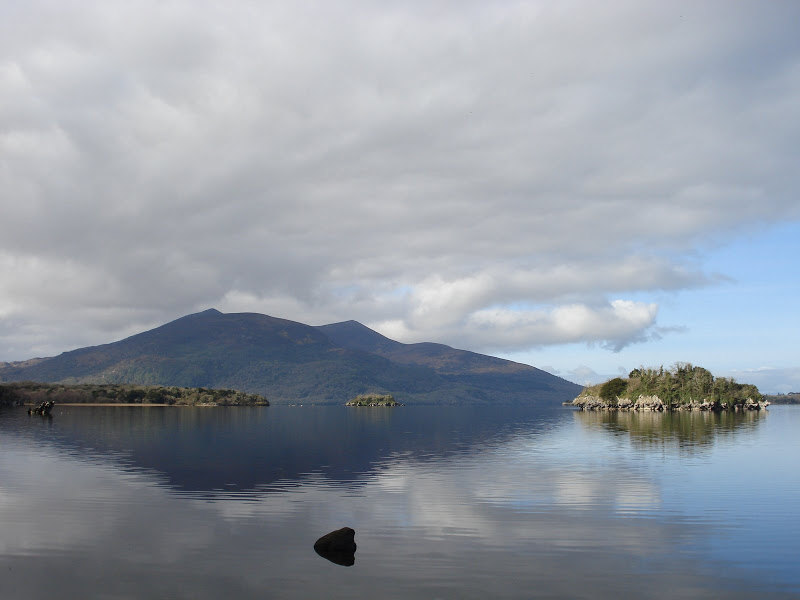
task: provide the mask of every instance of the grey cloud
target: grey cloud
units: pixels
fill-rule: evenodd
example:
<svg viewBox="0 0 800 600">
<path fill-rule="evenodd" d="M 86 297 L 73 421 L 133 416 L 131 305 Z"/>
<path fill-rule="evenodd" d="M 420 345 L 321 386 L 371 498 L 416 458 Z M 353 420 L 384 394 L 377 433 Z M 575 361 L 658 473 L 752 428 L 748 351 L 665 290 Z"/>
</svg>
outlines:
<svg viewBox="0 0 800 600">
<path fill-rule="evenodd" d="M 45 323 L 52 331 L 55 351 L 210 306 L 244 311 L 234 300 L 270 313 L 311 323 L 346 319 L 399 324 L 410 337 L 510 349 L 574 340 L 596 342 L 614 349 L 655 334 L 655 314 L 633 326 L 620 320 L 574 332 L 529 326 L 527 339 L 507 326 L 574 305 L 605 308 L 636 293 L 692 288 L 713 283 L 695 252 L 753 223 L 800 219 L 796 200 L 800 93 L 800 46 L 793 29 L 798 9 L 785 4 L 766 11 L 741 2 L 648 6 L 628 2 L 570 7 L 472 3 L 452 5 L 343 3 L 246 6 L 179 3 L 34 3 L 4 8 L 0 28 L 0 183 L 2 187 L 0 318 Z M 496 310 L 519 313 L 504 326 L 480 317 Z M 26 334 L 18 329 L 14 345 L 25 359 Z"/>
</svg>

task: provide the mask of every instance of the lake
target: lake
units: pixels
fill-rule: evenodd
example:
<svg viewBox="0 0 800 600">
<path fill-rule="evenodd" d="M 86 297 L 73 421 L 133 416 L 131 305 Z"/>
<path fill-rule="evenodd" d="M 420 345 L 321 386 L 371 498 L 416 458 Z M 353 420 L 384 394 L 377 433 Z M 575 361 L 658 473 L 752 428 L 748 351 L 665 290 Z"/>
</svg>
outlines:
<svg viewBox="0 0 800 600">
<path fill-rule="evenodd" d="M 55 407 L 52 418 L 30 417 L 23 408 L 0 409 L 0 599 L 235 598 L 796 598 L 800 597 L 800 407 L 775 406 L 760 413 L 583 413 L 564 408 L 529 410 L 424 407 L 368 408 L 271 406 L 263 408 Z M 315 539 L 344 525 L 355 529 L 358 547 L 352 567 L 333 563 L 313 551 Z"/>
</svg>

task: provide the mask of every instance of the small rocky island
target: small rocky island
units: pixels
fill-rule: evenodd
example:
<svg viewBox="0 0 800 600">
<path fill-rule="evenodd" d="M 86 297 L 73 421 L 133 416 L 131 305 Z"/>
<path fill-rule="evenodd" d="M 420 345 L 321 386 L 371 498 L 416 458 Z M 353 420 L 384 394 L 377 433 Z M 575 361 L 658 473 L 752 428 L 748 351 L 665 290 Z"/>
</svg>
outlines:
<svg viewBox="0 0 800 600">
<path fill-rule="evenodd" d="M 362 394 L 347 402 L 344 406 L 375 407 L 379 406 L 384 407 L 388 407 L 403 406 L 399 403 L 390 395 L 372 394 Z"/>
<path fill-rule="evenodd" d="M 706 369 L 687 363 L 678 363 L 671 369 L 638 368 L 630 372 L 627 378 L 615 378 L 598 385 L 585 387 L 581 394 L 570 403 L 565 404 L 577 407 L 581 410 L 664 411 L 686 410 L 715 411 L 744 411 L 765 409 L 769 404 L 754 385 L 737 383 L 732 379 L 714 376 Z"/>
</svg>

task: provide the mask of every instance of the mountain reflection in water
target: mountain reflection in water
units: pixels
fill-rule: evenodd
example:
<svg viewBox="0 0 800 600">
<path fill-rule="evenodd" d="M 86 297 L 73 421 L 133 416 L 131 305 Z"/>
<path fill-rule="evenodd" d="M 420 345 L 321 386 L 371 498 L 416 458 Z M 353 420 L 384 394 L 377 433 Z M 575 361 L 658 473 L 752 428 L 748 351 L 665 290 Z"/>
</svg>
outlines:
<svg viewBox="0 0 800 600">
<path fill-rule="evenodd" d="M 443 459 L 455 454 L 471 452 L 476 445 L 501 442 L 516 431 L 542 426 L 564 416 L 564 411 L 544 411 L 535 416 L 529 411 L 491 411 L 469 408 L 348 408 L 328 407 L 245 407 L 223 408 L 127 407 L 56 407 L 56 428 L 41 438 L 73 455 L 113 457 L 123 465 L 158 472 L 165 476 L 169 486 L 177 491 L 195 492 L 244 491 L 318 475 L 332 482 L 351 484 L 367 476 L 376 463 L 403 457 L 423 462 Z"/>
<path fill-rule="evenodd" d="M 0 597 L 25 600 L 57 597 L 282 598 L 334 597 L 419 598 L 791 598 L 800 591 L 800 576 L 796 575 L 798 520 L 792 510 L 800 485 L 793 462 L 798 446 L 793 433 L 800 422 L 800 410 L 723 427 L 712 424 L 706 434 L 717 442 L 680 446 L 687 425 L 669 425 L 650 419 L 579 414 L 566 409 L 538 412 L 487 410 L 297 408 L 229 409 L 60 408 L 49 425 L 9 411 L 0 412 L 0 524 Z M 346 569 L 317 556 L 312 545 L 321 535 L 347 525 L 358 531 L 358 561 Z M 677 447 L 704 447 L 703 454 L 684 454 Z M 769 456 L 771 468 L 749 471 L 751 460 L 763 466 Z M 756 507 L 757 520 L 740 508 Z M 746 486 L 740 469 L 749 469 Z"/>
</svg>

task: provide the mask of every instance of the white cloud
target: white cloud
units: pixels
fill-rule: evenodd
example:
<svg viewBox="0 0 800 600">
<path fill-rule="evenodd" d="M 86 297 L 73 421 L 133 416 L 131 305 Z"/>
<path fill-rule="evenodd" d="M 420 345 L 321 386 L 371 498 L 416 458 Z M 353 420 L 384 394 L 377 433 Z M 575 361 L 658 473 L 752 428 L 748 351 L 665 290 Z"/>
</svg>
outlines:
<svg viewBox="0 0 800 600">
<path fill-rule="evenodd" d="M 654 304 L 646 304 L 623 300 L 614 300 L 607 305 L 597 307 L 580 304 L 561 305 L 548 311 L 525 311 L 501 309 L 497 310 L 489 309 L 478 311 L 467 320 L 478 330 L 491 330 L 482 345 L 491 345 L 491 339 L 497 339 L 504 347 L 527 347 L 534 340 L 543 345 L 581 341 L 601 342 L 617 350 L 632 342 L 640 339 L 655 322 L 658 307 Z"/>
<path fill-rule="evenodd" d="M 598 383 L 609 378 L 599 374 L 589 367 L 584 365 L 581 365 L 571 370 L 570 370 L 565 374 L 565 378 L 581 385 L 590 385 Z"/>
</svg>

